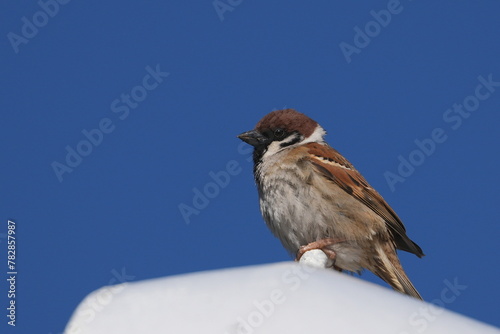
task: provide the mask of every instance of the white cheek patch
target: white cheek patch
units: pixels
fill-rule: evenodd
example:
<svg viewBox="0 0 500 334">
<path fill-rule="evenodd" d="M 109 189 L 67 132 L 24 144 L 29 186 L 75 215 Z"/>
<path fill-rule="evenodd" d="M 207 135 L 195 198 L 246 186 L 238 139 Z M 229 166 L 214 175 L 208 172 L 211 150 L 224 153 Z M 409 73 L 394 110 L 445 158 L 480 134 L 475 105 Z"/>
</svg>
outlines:
<svg viewBox="0 0 500 334">
<path fill-rule="evenodd" d="M 300 144 L 312 143 L 310 142 L 316 142 L 320 143 L 324 141 L 323 137 L 326 135 L 326 131 L 318 124 L 315 129 L 313 133 Z"/>
<path fill-rule="evenodd" d="M 302 140 L 297 139 L 301 138 L 299 133 L 293 133 L 282 141 L 274 141 L 267 147 L 266 151 L 263 156 L 263 159 L 271 156 L 281 151 L 281 150 L 290 148 L 294 147 L 308 143 L 315 142 L 321 143 L 324 142 L 323 137 L 327 132 L 318 124 L 313 133 L 309 137 Z M 294 143 L 290 145 L 285 145 L 288 143 Z"/>
<path fill-rule="evenodd" d="M 284 149 L 288 148 L 293 147 L 302 143 L 299 139 L 300 139 L 300 135 L 296 133 L 293 133 L 283 140 L 281 141 L 274 141 L 269 144 L 265 153 L 263 156 L 263 158 L 271 156 L 275 154 Z M 288 145 L 286 145 L 293 142 L 296 142 L 296 144 Z"/>
<path fill-rule="evenodd" d="M 280 144 L 282 143 L 280 142 L 274 141 L 270 144 L 269 144 L 267 148 L 265 154 L 264 152 L 263 158 L 265 158 L 273 155 L 283 149 Z"/>
</svg>

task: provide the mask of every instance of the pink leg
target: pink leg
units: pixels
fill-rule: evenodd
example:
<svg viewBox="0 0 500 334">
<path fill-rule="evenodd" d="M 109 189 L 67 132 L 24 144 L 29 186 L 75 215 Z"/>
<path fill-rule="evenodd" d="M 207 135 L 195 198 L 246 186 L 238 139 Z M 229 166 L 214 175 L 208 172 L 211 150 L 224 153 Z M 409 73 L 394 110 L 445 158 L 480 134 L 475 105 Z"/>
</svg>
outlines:
<svg viewBox="0 0 500 334">
<path fill-rule="evenodd" d="M 306 245 L 300 247 L 297 253 L 295 261 L 299 261 L 303 254 L 308 251 L 315 249 L 319 249 L 323 251 L 331 260 L 335 260 L 336 256 L 336 253 L 332 250 L 326 247 L 334 244 L 336 243 L 343 242 L 346 240 L 340 239 L 330 238 L 326 238 L 324 239 L 318 240 L 310 243 Z"/>
</svg>

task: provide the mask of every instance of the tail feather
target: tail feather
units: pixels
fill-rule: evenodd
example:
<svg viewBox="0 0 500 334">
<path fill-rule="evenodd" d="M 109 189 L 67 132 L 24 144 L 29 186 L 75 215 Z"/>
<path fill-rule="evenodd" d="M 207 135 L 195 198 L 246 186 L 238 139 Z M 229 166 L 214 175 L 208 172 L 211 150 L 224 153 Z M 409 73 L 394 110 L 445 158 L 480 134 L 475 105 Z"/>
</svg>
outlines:
<svg viewBox="0 0 500 334">
<path fill-rule="evenodd" d="M 423 299 L 411 282 L 405 273 L 396 254 L 394 247 L 389 244 L 379 246 L 377 249 L 377 254 L 375 266 L 373 272 L 390 285 L 395 290 L 421 300 Z"/>
<path fill-rule="evenodd" d="M 399 282 L 403 289 L 402 293 L 403 292 L 406 294 L 421 300 L 423 300 L 423 299 L 411 282 L 403 270 L 398 270 L 397 268 L 393 267 L 394 270 Z"/>
</svg>

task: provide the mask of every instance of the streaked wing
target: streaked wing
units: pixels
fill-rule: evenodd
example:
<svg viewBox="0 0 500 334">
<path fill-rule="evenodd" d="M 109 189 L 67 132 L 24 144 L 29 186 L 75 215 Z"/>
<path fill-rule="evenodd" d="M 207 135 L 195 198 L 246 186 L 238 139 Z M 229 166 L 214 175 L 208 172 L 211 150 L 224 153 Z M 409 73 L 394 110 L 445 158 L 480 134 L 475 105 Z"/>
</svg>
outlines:
<svg viewBox="0 0 500 334">
<path fill-rule="evenodd" d="M 358 171 L 354 168 L 352 164 L 337 151 L 329 146 L 317 143 L 310 143 L 305 145 L 308 147 L 309 159 L 319 172 L 327 179 L 332 181 L 345 191 L 367 206 L 378 215 L 383 218 L 387 226 L 394 236 L 394 240 L 398 249 L 410 252 L 420 257 L 424 255 L 420 247 L 407 237 L 405 227 L 397 215 L 377 191 L 373 189 Z"/>
</svg>

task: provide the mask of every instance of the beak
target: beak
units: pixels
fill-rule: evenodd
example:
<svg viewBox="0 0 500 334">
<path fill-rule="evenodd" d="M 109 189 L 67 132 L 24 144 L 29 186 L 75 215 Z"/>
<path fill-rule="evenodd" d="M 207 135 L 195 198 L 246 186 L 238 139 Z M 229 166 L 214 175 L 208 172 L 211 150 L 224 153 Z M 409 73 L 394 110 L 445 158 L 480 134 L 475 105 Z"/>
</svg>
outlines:
<svg viewBox="0 0 500 334">
<path fill-rule="evenodd" d="M 237 136 L 238 138 L 252 146 L 256 147 L 257 146 L 264 144 L 268 141 L 268 138 L 264 137 L 261 133 L 255 130 L 251 130 L 243 133 Z"/>
</svg>

